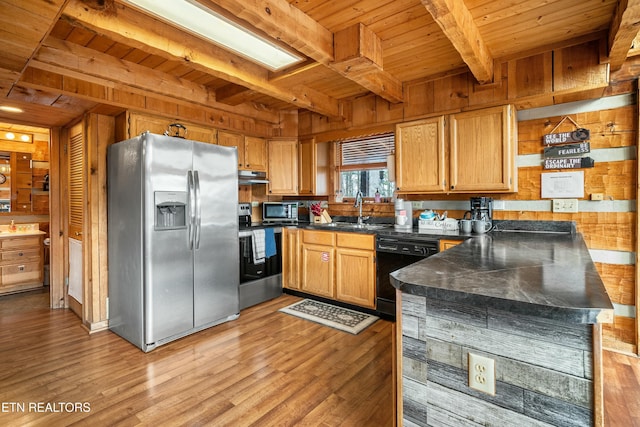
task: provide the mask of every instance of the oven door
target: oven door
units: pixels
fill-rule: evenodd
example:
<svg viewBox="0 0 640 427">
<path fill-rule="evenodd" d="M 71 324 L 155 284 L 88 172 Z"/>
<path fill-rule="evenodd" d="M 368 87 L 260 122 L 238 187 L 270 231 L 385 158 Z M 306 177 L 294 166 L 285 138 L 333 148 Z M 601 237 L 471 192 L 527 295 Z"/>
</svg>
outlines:
<svg viewBox="0 0 640 427">
<path fill-rule="evenodd" d="M 266 263 L 264 262 L 255 265 L 253 261 L 252 240 L 252 235 L 239 237 L 240 265 L 240 283 L 244 283 L 265 277 L 266 273 Z"/>
</svg>

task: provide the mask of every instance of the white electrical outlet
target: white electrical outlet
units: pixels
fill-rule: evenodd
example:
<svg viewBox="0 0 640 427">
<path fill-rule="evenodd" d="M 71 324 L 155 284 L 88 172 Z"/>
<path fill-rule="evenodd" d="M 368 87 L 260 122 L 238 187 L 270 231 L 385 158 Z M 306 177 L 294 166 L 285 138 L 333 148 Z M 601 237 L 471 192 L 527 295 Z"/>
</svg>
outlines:
<svg viewBox="0 0 640 427">
<path fill-rule="evenodd" d="M 412 208 L 415 209 L 422 209 L 423 205 L 423 202 L 421 201 L 412 201 Z"/>
<path fill-rule="evenodd" d="M 553 199 L 552 204 L 552 211 L 555 213 L 578 213 L 578 199 Z"/>
<path fill-rule="evenodd" d="M 495 396 L 496 381 L 495 378 L 495 360 L 487 357 L 471 353 L 468 353 L 468 367 L 469 387 L 476 390 Z"/>
</svg>

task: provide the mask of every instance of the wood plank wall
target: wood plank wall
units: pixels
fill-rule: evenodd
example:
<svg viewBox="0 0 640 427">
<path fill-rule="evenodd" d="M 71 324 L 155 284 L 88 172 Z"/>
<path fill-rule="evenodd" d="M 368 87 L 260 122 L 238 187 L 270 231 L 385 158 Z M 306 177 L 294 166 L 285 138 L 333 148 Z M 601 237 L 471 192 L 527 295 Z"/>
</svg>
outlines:
<svg viewBox="0 0 640 427">
<path fill-rule="evenodd" d="M 567 115 L 583 127 L 591 131 L 591 157 L 596 158 L 595 168 L 583 169 L 585 177 L 585 199 L 579 199 L 579 213 L 553 213 L 549 210 L 527 210 L 527 206 L 534 206 L 533 202 L 541 200 L 540 189 L 541 175 L 546 172 L 539 166 L 519 167 L 519 190 L 517 194 L 501 196 L 500 199 L 524 202 L 524 210 L 508 210 L 496 213 L 497 219 L 550 220 L 571 220 L 576 222 L 578 230 L 583 235 L 612 301 L 617 307 L 614 325 L 604 325 L 604 347 L 632 353 L 638 352 L 635 336 L 635 319 L 629 315 L 635 311 L 635 265 L 618 259 L 632 259 L 636 249 L 636 214 L 635 210 L 637 165 L 635 150 L 637 138 L 637 106 L 635 102 L 631 105 L 610 109 Z M 518 122 L 518 156 L 540 155 L 542 151 L 542 136 L 551 131 L 564 115 L 522 121 Z M 589 196 L 594 193 L 603 193 L 605 201 L 589 201 Z M 563 124 L 558 131 L 574 130 L 572 126 Z"/>
</svg>

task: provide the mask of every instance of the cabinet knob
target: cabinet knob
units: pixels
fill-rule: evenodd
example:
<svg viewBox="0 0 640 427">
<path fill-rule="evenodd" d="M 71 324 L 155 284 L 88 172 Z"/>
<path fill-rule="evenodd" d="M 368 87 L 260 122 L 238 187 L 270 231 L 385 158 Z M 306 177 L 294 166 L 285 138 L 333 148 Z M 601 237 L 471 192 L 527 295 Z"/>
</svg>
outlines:
<svg viewBox="0 0 640 427">
<path fill-rule="evenodd" d="M 19 271 L 23 271 L 25 270 L 25 266 L 23 265 L 19 265 L 18 268 Z"/>
<path fill-rule="evenodd" d="M 19 252 L 18 256 L 19 255 L 21 257 L 24 255 L 23 252 Z"/>
<path fill-rule="evenodd" d="M 77 236 L 83 235 L 82 234 L 82 232 L 77 232 L 77 230 L 74 234 Z"/>
</svg>

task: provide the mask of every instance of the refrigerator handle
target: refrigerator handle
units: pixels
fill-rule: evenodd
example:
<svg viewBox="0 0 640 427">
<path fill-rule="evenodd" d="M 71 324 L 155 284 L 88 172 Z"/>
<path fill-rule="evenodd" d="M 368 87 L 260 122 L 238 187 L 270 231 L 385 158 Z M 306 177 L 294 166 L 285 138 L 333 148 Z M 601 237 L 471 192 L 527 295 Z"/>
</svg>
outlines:
<svg viewBox="0 0 640 427">
<path fill-rule="evenodd" d="M 195 221 L 196 210 L 195 212 L 195 201 L 194 180 L 193 171 L 189 170 L 188 173 L 188 188 L 189 210 L 189 230 L 188 234 L 189 242 L 189 249 L 193 251 L 194 245 Z"/>
<path fill-rule="evenodd" d="M 195 204 L 196 208 L 195 211 L 195 222 L 196 220 L 195 232 L 194 245 L 196 250 L 199 249 L 199 245 L 201 232 L 201 207 L 199 177 L 197 169 L 194 173 Z"/>
</svg>

